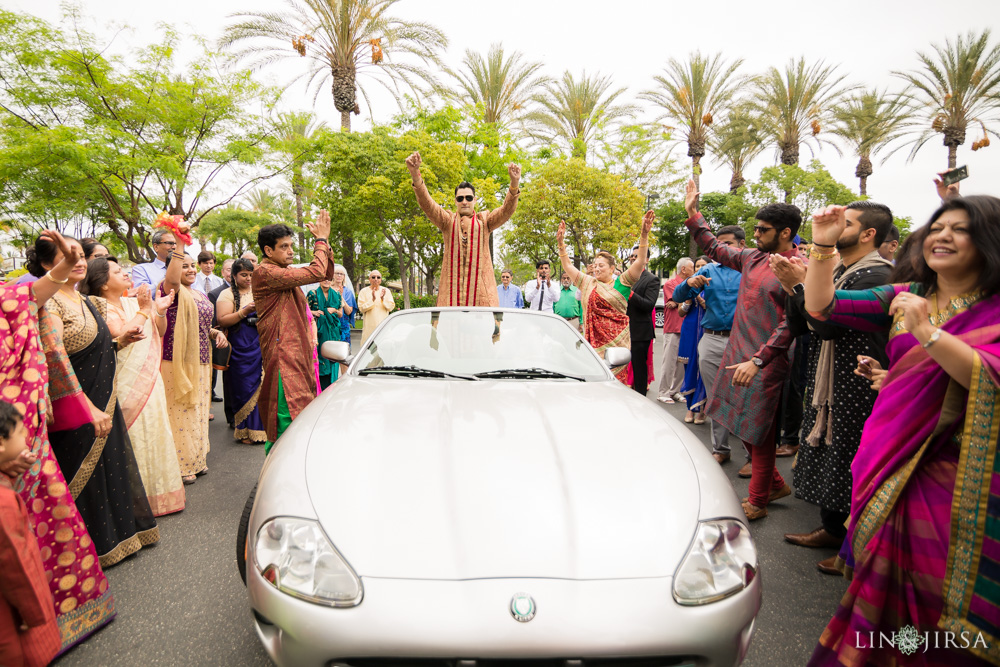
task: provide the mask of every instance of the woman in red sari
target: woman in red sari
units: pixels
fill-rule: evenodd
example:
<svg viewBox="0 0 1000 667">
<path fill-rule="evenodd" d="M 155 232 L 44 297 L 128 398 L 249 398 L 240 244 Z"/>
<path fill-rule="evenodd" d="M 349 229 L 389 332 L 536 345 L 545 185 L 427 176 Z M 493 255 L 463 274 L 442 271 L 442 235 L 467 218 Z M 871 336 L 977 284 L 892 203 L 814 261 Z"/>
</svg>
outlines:
<svg viewBox="0 0 1000 667">
<path fill-rule="evenodd" d="M 830 207 L 814 216 L 812 253 L 805 284 L 805 306 L 814 317 L 863 331 L 888 328 L 890 365 L 852 466 L 853 481 L 851 517 L 842 555 L 844 569 L 851 582 L 839 608 L 822 635 L 810 665 L 972 665 L 1000 663 L 1000 501 L 1000 457 L 996 456 L 1000 423 L 1000 231 L 1000 198 L 976 196 L 952 199 L 937 209 L 929 224 L 914 233 L 912 257 L 916 281 L 861 291 L 834 291 L 835 244 L 845 228 L 844 207 Z"/>
<path fill-rule="evenodd" d="M 75 645 L 112 620 L 115 615 L 115 606 L 93 542 L 83 521 L 49 441 L 48 427 L 75 428 L 89 423 L 110 425 L 110 418 L 90 402 L 72 372 L 72 366 L 49 315 L 41 308 L 67 281 L 83 252 L 78 243 L 71 246 L 56 232 L 48 231 L 41 235 L 55 245 L 50 257 L 38 257 L 32 247 L 28 259 L 39 279 L 30 285 L 0 284 L 0 343 L 0 385 L 4 399 L 13 403 L 24 416 L 24 425 L 28 432 L 27 443 L 33 455 L 29 466 L 0 472 L 20 476 L 14 486 L 28 508 L 49 580 L 62 642 L 61 652 Z M 59 372 L 50 378 L 50 368 Z"/>
<path fill-rule="evenodd" d="M 619 276 L 615 275 L 616 264 L 613 256 L 606 252 L 599 252 L 594 261 L 594 276 L 590 276 L 575 268 L 569 258 L 565 243 L 566 224 L 563 220 L 558 228 L 557 238 L 560 260 L 563 271 L 581 291 L 581 300 L 584 316 L 584 336 L 603 358 L 605 350 L 610 347 L 630 347 L 629 321 L 626 313 L 631 287 L 640 277 L 648 255 L 648 236 L 656 215 L 648 210 L 643 218 L 636 260 L 627 271 Z M 628 364 L 611 369 L 617 379 L 628 386 Z"/>
</svg>

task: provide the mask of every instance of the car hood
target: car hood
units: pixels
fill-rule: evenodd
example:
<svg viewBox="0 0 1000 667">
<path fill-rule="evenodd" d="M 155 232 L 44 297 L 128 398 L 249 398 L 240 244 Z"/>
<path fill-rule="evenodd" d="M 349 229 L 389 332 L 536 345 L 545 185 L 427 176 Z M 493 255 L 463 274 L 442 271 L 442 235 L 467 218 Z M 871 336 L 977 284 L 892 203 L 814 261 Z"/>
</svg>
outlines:
<svg viewBox="0 0 1000 667">
<path fill-rule="evenodd" d="M 361 576 L 447 580 L 507 577 L 594 579 L 671 576 L 687 549 L 699 517 L 699 481 L 692 459 L 674 428 L 677 423 L 653 403 L 615 382 L 519 381 L 464 381 L 346 376 L 319 398 L 322 408 L 309 440 L 305 472 L 310 499 L 327 535 Z"/>
</svg>

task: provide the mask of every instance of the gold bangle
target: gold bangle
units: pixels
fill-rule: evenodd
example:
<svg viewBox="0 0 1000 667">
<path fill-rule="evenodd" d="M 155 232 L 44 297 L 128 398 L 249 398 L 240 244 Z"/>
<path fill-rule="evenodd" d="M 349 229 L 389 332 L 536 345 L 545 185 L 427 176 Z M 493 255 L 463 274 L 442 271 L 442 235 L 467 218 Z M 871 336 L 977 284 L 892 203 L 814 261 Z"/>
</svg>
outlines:
<svg viewBox="0 0 1000 667">
<path fill-rule="evenodd" d="M 150 318 L 144 311 L 140 310 L 136 313 L 139 315 L 143 317 L 147 320 L 151 319 Z"/>
<path fill-rule="evenodd" d="M 840 254 L 836 252 L 826 254 L 818 252 L 816 249 L 812 249 L 809 256 L 811 260 L 823 261 L 828 260 L 834 259 Z"/>
<path fill-rule="evenodd" d="M 69 278 L 68 275 L 66 279 L 60 280 L 55 279 L 51 274 L 51 270 L 44 275 L 49 279 L 49 280 L 56 284 L 64 284 L 68 282 Z"/>
</svg>

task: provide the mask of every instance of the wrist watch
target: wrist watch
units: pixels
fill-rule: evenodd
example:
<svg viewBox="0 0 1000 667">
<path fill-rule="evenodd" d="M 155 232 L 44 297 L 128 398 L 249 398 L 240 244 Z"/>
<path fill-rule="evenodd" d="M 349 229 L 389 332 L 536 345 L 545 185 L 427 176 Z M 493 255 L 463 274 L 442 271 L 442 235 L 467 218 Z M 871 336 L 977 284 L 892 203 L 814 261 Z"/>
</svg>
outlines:
<svg viewBox="0 0 1000 667">
<path fill-rule="evenodd" d="M 319 237 L 314 240 L 314 244 L 319 242 L 323 242 L 329 245 L 329 240 L 325 237 Z"/>
<path fill-rule="evenodd" d="M 804 295 L 804 283 L 798 283 L 793 286 L 793 293 L 796 295 Z"/>
<path fill-rule="evenodd" d="M 755 356 L 751 359 L 753 363 L 757 368 L 761 368 L 763 365 L 763 361 L 758 357 Z"/>
</svg>

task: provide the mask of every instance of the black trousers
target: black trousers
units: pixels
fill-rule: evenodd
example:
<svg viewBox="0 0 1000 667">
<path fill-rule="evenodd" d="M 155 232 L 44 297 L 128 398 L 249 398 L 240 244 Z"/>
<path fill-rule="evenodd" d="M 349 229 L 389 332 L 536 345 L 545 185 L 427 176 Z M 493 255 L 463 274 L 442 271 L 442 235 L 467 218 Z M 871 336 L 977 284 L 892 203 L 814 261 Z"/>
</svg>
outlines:
<svg viewBox="0 0 1000 667">
<path fill-rule="evenodd" d="M 649 349 L 653 340 L 631 340 L 631 350 L 633 377 L 632 389 L 644 396 L 646 395 L 649 383 L 647 362 Z"/>
<path fill-rule="evenodd" d="M 229 371 L 223 371 L 223 388 L 224 412 L 228 424 L 234 424 L 236 411 L 243 406 L 234 406 L 234 400 L 231 391 L 231 386 L 229 380 Z"/>
<path fill-rule="evenodd" d="M 845 523 L 849 517 L 848 513 L 820 508 L 820 515 L 823 528 L 834 537 L 842 540 L 847 535 L 847 530 Z"/>
<path fill-rule="evenodd" d="M 804 391 L 808 369 L 808 352 L 810 341 L 810 334 L 805 334 L 795 339 L 794 351 L 790 364 L 788 377 L 784 385 L 782 400 L 779 445 L 798 445 L 803 416 Z"/>
</svg>

